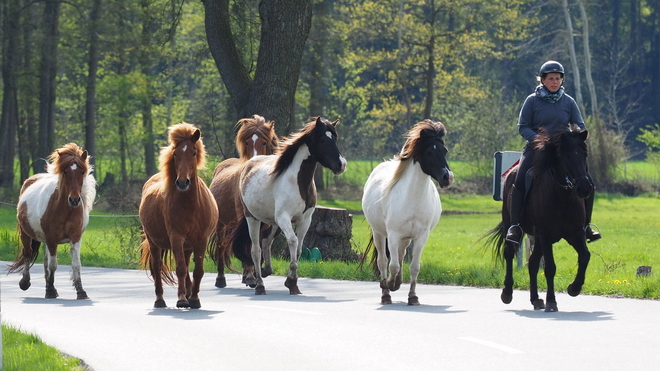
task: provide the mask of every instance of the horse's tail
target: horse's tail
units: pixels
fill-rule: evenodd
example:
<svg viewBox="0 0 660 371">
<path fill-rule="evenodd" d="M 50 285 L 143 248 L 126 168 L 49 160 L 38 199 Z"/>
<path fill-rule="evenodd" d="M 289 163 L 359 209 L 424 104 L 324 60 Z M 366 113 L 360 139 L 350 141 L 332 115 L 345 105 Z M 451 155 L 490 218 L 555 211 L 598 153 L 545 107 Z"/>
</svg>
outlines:
<svg viewBox="0 0 660 371">
<path fill-rule="evenodd" d="M 162 250 L 160 275 L 163 282 L 168 285 L 175 285 L 177 281 L 171 267 L 172 256 L 170 250 Z M 144 238 L 139 248 L 141 251 L 140 267 L 144 270 L 149 269 L 153 278 L 154 275 L 154 267 L 150 265 L 152 255 L 151 248 L 148 239 Z"/>
<path fill-rule="evenodd" d="M 377 262 L 378 258 L 378 250 L 373 247 L 375 247 L 373 233 L 372 231 L 370 234 L 370 239 L 358 265 L 358 269 L 362 269 L 366 260 L 368 255 L 371 255 L 369 263 L 372 271 L 377 275 L 381 274 L 380 273 Z M 389 251 L 387 238 L 385 241 L 386 245 L 385 246 L 387 255 L 389 256 Z M 371 250 L 374 252 L 370 254 Z"/>
<path fill-rule="evenodd" d="M 223 269 L 218 265 L 222 262 L 223 267 L 228 268 L 235 272 L 239 272 L 233 268 L 231 260 L 232 252 L 231 245 L 231 241 L 233 224 L 229 224 L 221 228 L 217 228 L 215 233 L 210 237 L 208 247 L 209 254 L 212 260 L 218 267 L 218 269 Z"/>
<path fill-rule="evenodd" d="M 227 227 L 233 229 L 227 241 L 231 244 L 231 249 L 233 253 L 240 261 L 246 265 L 254 265 L 251 254 L 251 246 L 252 242 L 250 238 L 248 226 L 246 217 L 244 216 L 240 219 L 235 221 Z"/>
<path fill-rule="evenodd" d="M 508 227 L 503 219 L 498 225 L 489 231 L 483 236 L 478 240 L 485 239 L 485 247 L 493 247 L 493 256 L 496 260 L 503 261 L 504 257 L 504 251 L 505 239 Z M 517 253 L 518 248 L 517 244 L 515 248 Z"/>
<path fill-rule="evenodd" d="M 11 273 L 23 268 L 23 267 L 27 266 L 31 267 L 35 262 L 38 256 L 41 243 L 33 238 L 29 246 L 23 246 L 18 255 L 16 259 L 13 263 L 8 266 L 8 272 Z M 16 229 L 20 240 L 20 225 L 18 225 Z"/>
</svg>

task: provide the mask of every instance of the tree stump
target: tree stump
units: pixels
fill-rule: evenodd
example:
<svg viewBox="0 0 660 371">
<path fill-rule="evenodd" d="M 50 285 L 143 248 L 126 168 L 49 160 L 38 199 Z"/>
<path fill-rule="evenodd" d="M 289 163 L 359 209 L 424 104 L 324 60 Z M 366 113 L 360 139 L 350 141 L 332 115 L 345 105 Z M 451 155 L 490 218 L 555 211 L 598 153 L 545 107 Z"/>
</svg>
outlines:
<svg viewBox="0 0 660 371">
<path fill-rule="evenodd" d="M 351 242 L 352 234 L 352 216 L 346 209 L 332 208 L 317 206 L 313 214 L 311 223 L 303 242 L 303 248 L 313 249 L 318 248 L 321 252 L 324 260 L 339 260 L 343 261 L 352 260 L 359 260 L 359 256 L 356 252 L 352 250 Z M 280 233 L 273 243 L 272 250 L 273 255 L 289 259 L 289 251 L 284 235 Z"/>
</svg>

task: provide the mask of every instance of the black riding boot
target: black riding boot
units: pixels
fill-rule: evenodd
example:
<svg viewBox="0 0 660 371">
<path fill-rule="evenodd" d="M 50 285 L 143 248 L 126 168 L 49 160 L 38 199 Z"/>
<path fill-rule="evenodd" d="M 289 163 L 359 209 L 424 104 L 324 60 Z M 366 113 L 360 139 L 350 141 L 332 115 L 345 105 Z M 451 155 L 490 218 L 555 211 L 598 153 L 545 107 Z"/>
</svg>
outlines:
<svg viewBox="0 0 660 371">
<path fill-rule="evenodd" d="M 594 242 L 598 240 L 602 237 L 600 233 L 593 230 L 590 225 L 591 224 L 591 220 L 595 195 L 593 191 L 590 196 L 585 199 L 585 208 L 586 220 L 585 233 L 586 239 L 588 243 Z"/>
<path fill-rule="evenodd" d="M 506 239 L 508 241 L 515 244 L 520 244 L 523 235 L 523 231 L 520 225 L 521 218 L 524 211 L 524 192 L 517 189 L 514 184 L 512 191 L 511 198 L 510 212 L 511 220 L 510 219 L 511 224 L 507 232 Z"/>
</svg>

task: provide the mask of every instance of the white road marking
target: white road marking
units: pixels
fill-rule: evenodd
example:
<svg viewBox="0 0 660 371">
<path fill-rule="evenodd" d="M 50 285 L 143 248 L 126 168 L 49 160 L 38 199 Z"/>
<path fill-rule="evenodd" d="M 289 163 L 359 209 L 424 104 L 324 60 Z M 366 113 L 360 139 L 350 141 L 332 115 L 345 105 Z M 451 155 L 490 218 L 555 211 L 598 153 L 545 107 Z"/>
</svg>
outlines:
<svg viewBox="0 0 660 371">
<path fill-rule="evenodd" d="M 289 309 L 281 308 L 264 306 L 250 305 L 245 305 L 248 307 L 260 309 L 264 309 L 280 311 L 289 312 L 299 313 L 317 315 L 321 315 L 325 313 L 308 311 Z"/>
<path fill-rule="evenodd" d="M 511 354 L 523 354 L 524 352 L 518 349 L 513 348 L 503 345 L 488 341 L 472 337 L 460 337 L 459 339 L 472 342 L 505 352 Z"/>
</svg>

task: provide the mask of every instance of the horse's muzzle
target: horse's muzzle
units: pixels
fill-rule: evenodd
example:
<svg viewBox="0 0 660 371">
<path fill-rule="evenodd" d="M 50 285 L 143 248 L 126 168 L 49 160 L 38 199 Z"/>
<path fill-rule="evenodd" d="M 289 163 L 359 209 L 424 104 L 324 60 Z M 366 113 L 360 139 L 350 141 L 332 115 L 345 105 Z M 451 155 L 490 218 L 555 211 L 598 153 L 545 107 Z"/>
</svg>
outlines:
<svg viewBox="0 0 660 371">
<path fill-rule="evenodd" d="M 445 167 L 446 168 L 443 168 L 438 176 L 434 177 L 438 182 L 442 189 L 443 188 L 448 188 L 453 183 L 454 179 L 454 175 L 452 171 Z"/>
<path fill-rule="evenodd" d="M 81 198 L 80 196 L 76 198 L 70 197 L 68 197 L 68 201 L 71 207 L 76 208 L 80 206 L 81 202 Z"/>
<path fill-rule="evenodd" d="M 181 191 L 187 191 L 189 187 L 191 182 L 190 179 L 186 179 L 183 181 L 177 178 L 175 182 L 176 187 Z"/>
<path fill-rule="evenodd" d="M 347 164 L 347 163 L 346 159 L 342 156 L 340 156 L 339 163 L 331 169 L 335 175 L 338 175 L 344 172 L 346 168 Z"/>
<path fill-rule="evenodd" d="M 574 187 L 576 194 L 579 198 L 584 199 L 590 196 L 594 190 L 594 187 L 590 180 L 586 177 L 581 177 L 575 181 Z"/>
</svg>

